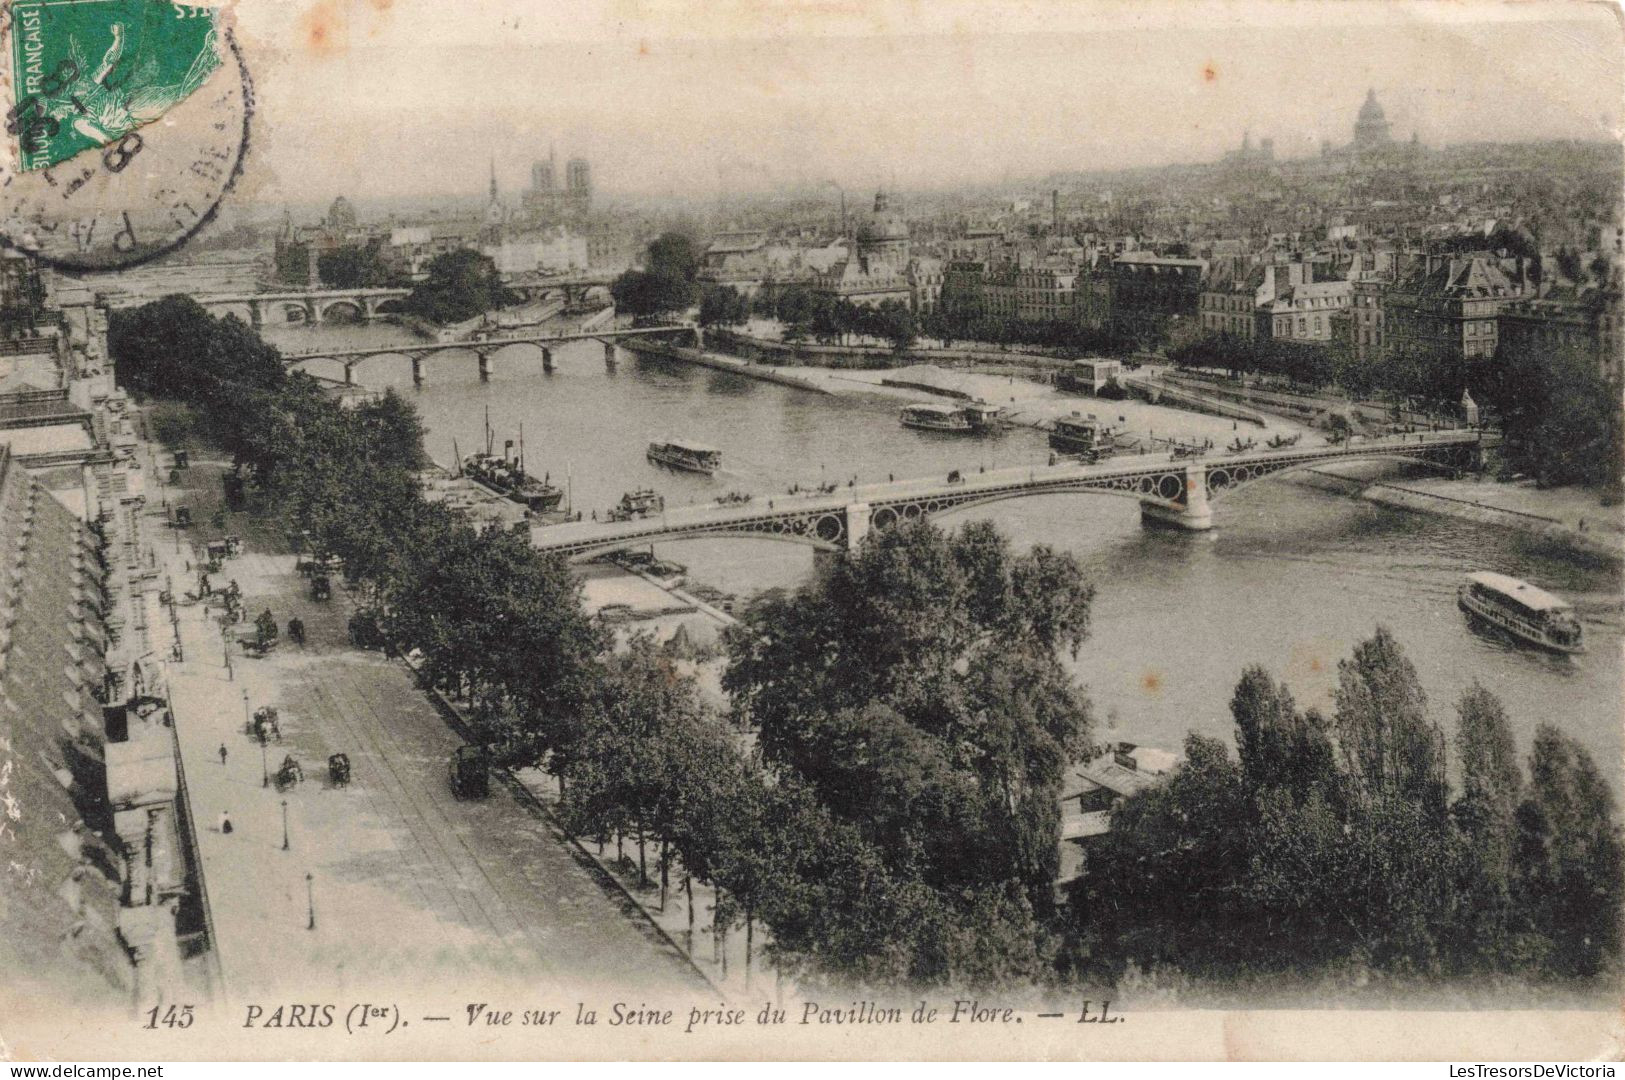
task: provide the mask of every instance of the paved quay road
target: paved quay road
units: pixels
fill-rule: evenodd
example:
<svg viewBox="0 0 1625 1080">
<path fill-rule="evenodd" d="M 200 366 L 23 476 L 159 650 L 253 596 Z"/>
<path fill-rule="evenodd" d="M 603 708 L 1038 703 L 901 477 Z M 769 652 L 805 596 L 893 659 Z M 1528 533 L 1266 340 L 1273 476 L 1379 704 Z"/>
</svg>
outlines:
<svg viewBox="0 0 1625 1080">
<path fill-rule="evenodd" d="M 320 992 L 386 988 L 433 996 L 510 985 L 577 998 L 588 988 L 614 989 L 650 998 L 710 992 L 672 946 L 627 910 L 630 905 L 584 866 L 552 824 L 497 783 L 486 800 L 458 800 L 447 787 L 447 759 L 460 741 L 400 663 L 348 646 L 346 599 L 313 602 L 292 555 L 268 553 L 245 528 L 246 550 L 212 580 L 217 587 L 235 579 L 243 591 L 248 619 L 227 631 L 232 638 L 252 633 L 252 616 L 269 608 L 283 633 L 271 655 L 258 660 L 222 638 L 219 607 L 197 602 L 176 607 L 185 661 L 170 665 L 171 695 L 227 994 L 234 1002 L 280 992 L 305 1000 Z M 156 546 L 178 596 L 198 588 L 187 543 L 177 551 L 155 507 Z M 262 748 L 245 730 L 248 713 L 264 704 L 278 708 L 282 739 Z M 218 483 L 216 470 L 195 467 L 190 482 L 201 486 L 181 495 L 207 523 Z M 305 779 L 283 793 L 263 782 L 288 754 L 302 765 Z M 329 782 L 327 757 L 336 751 L 349 755 L 352 774 L 348 787 Z M 306 623 L 308 643 L 302 648 L 287 641 L 287 620 L 296 614 Z M 220 813 L 229 812 L 232 832 L 220 831 Z"/>
</svg>

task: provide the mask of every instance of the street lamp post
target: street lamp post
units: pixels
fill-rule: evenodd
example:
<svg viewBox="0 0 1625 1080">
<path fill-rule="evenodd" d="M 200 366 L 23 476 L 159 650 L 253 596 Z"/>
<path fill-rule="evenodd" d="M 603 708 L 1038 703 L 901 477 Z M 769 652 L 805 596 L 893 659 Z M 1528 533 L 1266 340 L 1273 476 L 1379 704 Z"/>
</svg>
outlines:
<svg viewBox="0 0 1625 1080">
<path fill-rule="evenodd" d="M 286 851 L 290 849 L 289 840 L 287 810 L 288 804 L 286 798 L 281 801 L 283 831 L 282 850 Z"/>
<path fill-rule="evenodd" d="M 262 734 L 260 742 L 262 754 L 262 788 L 269 786 L 267 754 L 267 750 L 265 742 Z"/>
<path fill-rule="evenodd" d="M 307 895 L 308 915 L 307 930 L 314 930 L 315 926 L 315 921 L 313 897 L 313 875 L 308 871 L 306 875 L 307 887 Z"/>
</svg>

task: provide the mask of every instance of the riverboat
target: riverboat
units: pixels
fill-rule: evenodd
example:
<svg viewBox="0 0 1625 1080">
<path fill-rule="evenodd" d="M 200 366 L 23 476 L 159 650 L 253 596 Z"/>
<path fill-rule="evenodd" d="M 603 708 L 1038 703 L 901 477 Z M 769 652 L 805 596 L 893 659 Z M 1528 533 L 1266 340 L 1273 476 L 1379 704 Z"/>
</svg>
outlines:
<svg viewBox="0 0 1625 1080">
<path fill-rule="evenodd" d="M 539 479 L 525 472 L 523 430 L 521 426 L 517 456 L 509 457 L 512 442 L 505 443 L 503 455 L 494 455 L 488 415 L 486 421 L 486 451 L 463 457 L 461 464 L 463 474 L 535 513 L 555 510 L 563 500 L 565 491 L 550 483 L 550 478 Z"/>
<path fill-rule="evenodd" d="M 721 468 L 721 451 L 703 446 L 675 441 L 651 442 L 647 450 L 648 461 L 669 467 L 709 475 L 713 474 Z"/>
<path fill-rule="evenodd" d="M 904 406 L 900 411 L 899 418 L 903 426 L 917 429 L 951 433 L 969 433 L 975 430 L 971 420 L 964 409 L 952 405 L 933 403 L 921 403 Z"/>
<path fill-rule="evenodd" d="M 1458 604 L 1465 611 L 1531 644 L 1564 654 L 1579 654 L 1585 651 L 1582 628 L 1567 602 L 1523 580 L 1492 572 L 1474 572 L 1458 587 Z"/>
<path fill-rule="evenodd" d="M 1049 443 L 1052 448 L 1066 453 L 1080 455 L 1092 461 L 1113 455 L 1117 448 L 1113 430 L 1099 421 L 1092 413 L 1085 417 L 1075 413 L 1070 416 L 1057 418 L 1049 435 Z"/>
<path fill-rule="evenodd" d="M 609 520 L 614 521 L 628 521 L 664 510 L 664 498 L 652 489 L 639 489 L 632 492 L 624 493 L 620 503 L 609 511 Z"/>
<path fill-rule="evenodd" d="M 1001 429 L 1005 423 L 1002 417 L 1002 408 L 979 400 L 962 406 L 961 411 L 975 432 L 989 432 Z"/>
</svg>

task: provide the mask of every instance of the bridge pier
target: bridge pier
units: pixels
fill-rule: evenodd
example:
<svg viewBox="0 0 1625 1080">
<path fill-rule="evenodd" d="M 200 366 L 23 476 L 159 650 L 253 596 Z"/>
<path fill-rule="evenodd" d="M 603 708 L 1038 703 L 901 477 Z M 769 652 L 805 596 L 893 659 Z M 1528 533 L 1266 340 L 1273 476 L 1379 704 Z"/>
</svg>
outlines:
<svg viewBox="0 0 1625 1080">
<path fill-rule="evenodd" d="M 480 381 L 488 381 L 492 373 L 493 367 L 493 360 L 489 353 L 481 352 L 477 354 L 478 360 L 478 370 Z"/>
<path fill-rule="evenodd" d="M 413 383 L 417 387 L 421 387 L 424 381 L 423 374 L 423 365 L 422 358 L 414 355 L 411 359 L 411 367 Z"/>
<path fill-rule="evenodd" d="M 1207 531 L 1213 528 L 1211 507 L 1209 502 L 1205 466 L 1198 464 L 1189 464 L 1185 470 L 1185 504 L 1183 508 L 1172 508 L 1150 503 L 1141 503 L 1142 524 L 1169 526 L 1190 531 Z"/>
<path fill-rule="evenodd" d="M 616 347 L 613 341 L 604 341 L 604 356 L 606 367 L 613 369 L 617 363 Z"/>
<path fill-rule="evenodd" d="M 542 347 L 543 371 L 550 373 L 554 371 L 554 360 L 552 350 L 546 347 Z"/>
<path fill-rule="evenodd" d="M 262 328 L 264 322 L 263 307 L 258 301 L 249 301 L 250 323 L 251 327 L 257 330 Z"/>
<path fill-rule="evenodd" d="M 344 382 L 346 386 L 354 385 L 354 368 L 355 364 L 353 362 L 344 364 Z"/>
<path fill-rule="evenodd" d="M 872 519 L 871 508 L 867 503 L 854 503 L 846 507 L 845 549 L 850 552 L 855 550 L 869 533 Z"/>
</svg>

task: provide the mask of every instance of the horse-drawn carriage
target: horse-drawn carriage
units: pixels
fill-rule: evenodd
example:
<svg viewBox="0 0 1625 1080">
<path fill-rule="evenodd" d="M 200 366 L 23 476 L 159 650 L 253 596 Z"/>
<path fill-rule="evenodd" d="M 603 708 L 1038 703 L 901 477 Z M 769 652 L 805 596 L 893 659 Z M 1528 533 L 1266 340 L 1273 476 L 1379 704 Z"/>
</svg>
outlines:
<svg viewBox="0 0 1625 1080">
<path fill-rule="evenodd" d="M 324 601 L 331 598 L 331 579 L 326 573 L 319 573 L 312 576 L 310 586 L 310 598 L 315 601 Z"/>
<path fill-rule="evenodd" d="M 246 733 L 261 743 L 265 743 L 274 737 L 280 743 L 280 729 L 277 709 L 272 706 L 263 706 L 254 712 L 252 719 L 246 725 Z"/>
<path fill-rule="evenodd" d="M 268 609 L 256 617 L 254 637 L 244 639 L 243 644 L 246 651 L 253 655 L 263 657 L 277 646 L 279 632 L 274 618 Z"/>
<path fill-rule="evenodd" d="M 373 610 L 364 608 L 356 611 L 348 621 L 349 638 L 352 645 L 365 649 L 382 649 L 388 643 L 379 625 L 377 615 Z"/>
<path fill-rule="evenodd" d="M 458 798 L 484 798 L 488 793 L 489 755 L 485 747 L 476 745 L 463 745 L 454 752 L 449 762 L 449 780 L 451 789 Z"/>
<path fill-rule="evenodd" d="M 284 791 L 298 783 L 304 780 L 302 767 L 297 760 L 291 754 L 286 756 L 272 777 L 273 784 L 278 791 Z"/>
<path fill-rule="evenodd" d="M 347 754 L 339 752 L 329 756 L 328 761 L 329 779 L 332 786 L 347 786 L 349 782 L 351 773 L 351 766 Z"/>
</svg>

